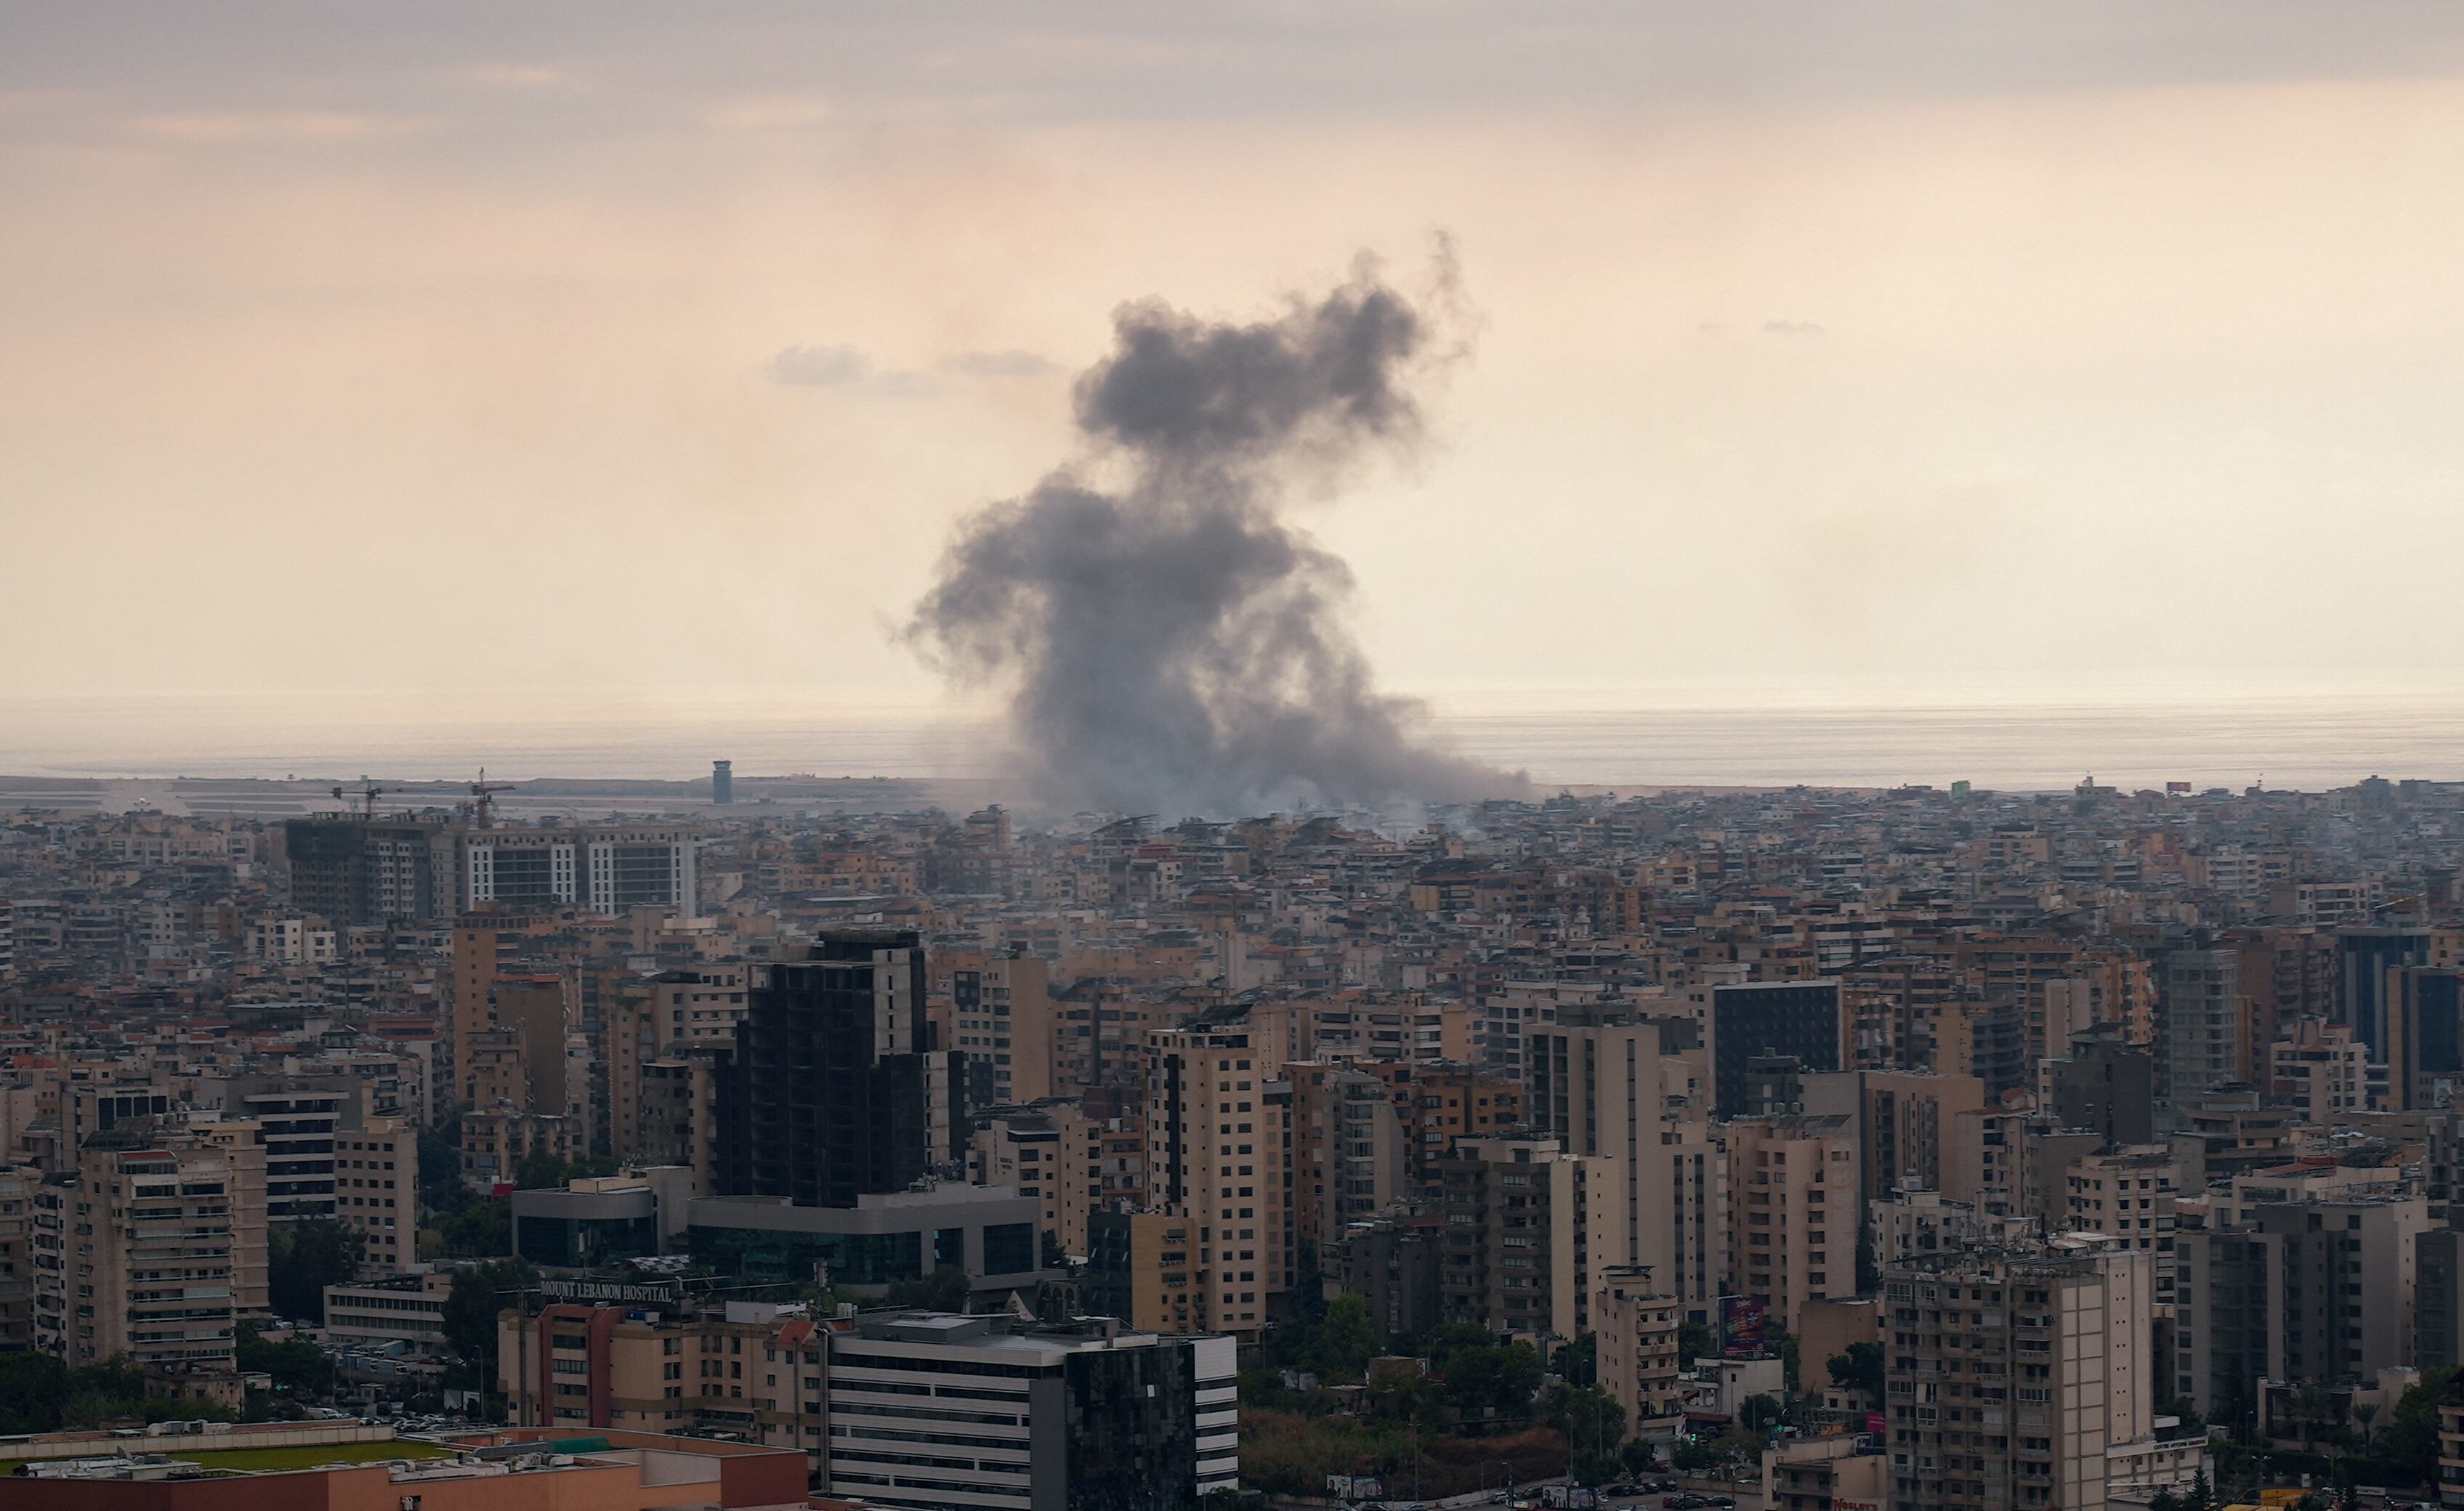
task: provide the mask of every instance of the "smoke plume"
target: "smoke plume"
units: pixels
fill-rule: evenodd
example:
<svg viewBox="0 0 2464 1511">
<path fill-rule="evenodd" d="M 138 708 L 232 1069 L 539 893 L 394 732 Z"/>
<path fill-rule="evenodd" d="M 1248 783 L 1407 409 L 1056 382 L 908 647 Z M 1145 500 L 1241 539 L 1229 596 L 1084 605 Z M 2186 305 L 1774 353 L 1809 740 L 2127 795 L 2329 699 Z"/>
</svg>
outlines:
<svg viewBox="0 0 2464 1511">
<path fill-rule="evenodd" d="M 1453 800 L 1517 790 L 1523 779 L 1446 754 L 1430 743 L 1425 712 L 1417 701 L 1380 692 L 1342 617 L 1351 572 L 1281 513 L 1294 496 L 1330 492 L 1374 452 L 1410 453 L 1423 433 L 1414 384 L 1442 361 L 1450 272 L 1441 261 L 1440 295 L 1420 304 L 1395 290 L 1364 260 L 1348 281 L 1313 302 L 1294 297 L 1275 318 L 1249 324 L 1212 323 L 1151 300 L 1116 312 L 1114 349 L 1074 387 L 1081 453 L 1021 498 L 988 506 L 964 522 L 905 633 L 958 681 L 1009 686 L 1011 736 L 1047 800 L 1101 811 L 1240 816 L 1278 809 Z"/>
</svg>

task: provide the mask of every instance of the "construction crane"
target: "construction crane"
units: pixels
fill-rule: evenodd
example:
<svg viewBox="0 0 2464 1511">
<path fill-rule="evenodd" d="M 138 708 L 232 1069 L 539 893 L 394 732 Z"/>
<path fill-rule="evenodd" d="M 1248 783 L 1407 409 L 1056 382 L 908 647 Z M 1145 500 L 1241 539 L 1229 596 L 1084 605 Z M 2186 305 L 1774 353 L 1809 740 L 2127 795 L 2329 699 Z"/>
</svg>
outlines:
<svg viewBox="0 0 2464 1511">
<path fill-rule="evenodd" d="M 488 827 L 495 793 L 513 790 L 516 784 L 488 782 L 483 767 L 476 779 L 468 787 L 474 803 L 476 826 Z"/>
<path fill-rule="evenodd" d="M 339 801 L 347 801 L 355 797 L 363 802 L 363 818 L 373 821 L 377 797 L 391 791 L 363 778 L 362 786 L 356 790 L 338 786 L 330 790 L 332 797 Z"/>
</svg>

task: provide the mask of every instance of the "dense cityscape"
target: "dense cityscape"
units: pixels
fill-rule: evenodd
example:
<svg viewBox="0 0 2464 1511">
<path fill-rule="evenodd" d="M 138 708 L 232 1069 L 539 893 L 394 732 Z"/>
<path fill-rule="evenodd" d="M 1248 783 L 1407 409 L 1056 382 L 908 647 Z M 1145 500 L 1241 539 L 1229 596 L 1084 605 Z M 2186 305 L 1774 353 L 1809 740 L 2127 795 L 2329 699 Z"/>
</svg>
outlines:
<svg viewBox="0 0 2464 1511">
<path fill-rule="evenodd" d="M 1213 821 L 1092 817 L 1029 829 L 1001 809 L 873 811 L 843 786 L 738 778 L 724 764 L 649 811 L 545 814 L 539 792 L 483 780 L 454 799 L 368 785 L 331 796 L 110 811 L 75 785 L 0 826 L 0 1409 L 25 1464 L 77 1464 L 112 1424 L 358 1435 L 398 1458 L 426 1432 L 500 1422 L 533 1446 L 642 1433 L 787 1454 L 813 1494 L 871 1505 L 1102 1505 L 1671 1495 L 1675 1505 L 2128 1508 L 2463 1494 L 2464 1231 L 2448 1215 L 2464 1052 L 2464 786 L 2373 779 L 2337 792 L 1702 790 Z"/>
</svg>

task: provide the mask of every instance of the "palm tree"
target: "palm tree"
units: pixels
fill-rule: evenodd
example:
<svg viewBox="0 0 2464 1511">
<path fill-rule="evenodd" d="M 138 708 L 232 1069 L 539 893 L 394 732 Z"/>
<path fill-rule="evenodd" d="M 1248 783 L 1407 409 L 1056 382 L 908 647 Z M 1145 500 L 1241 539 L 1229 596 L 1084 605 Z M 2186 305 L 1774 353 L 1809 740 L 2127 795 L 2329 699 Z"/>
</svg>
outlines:
<svg viewBox="0 0 2464 1511">
<path fill-rule="evenodd" d="M 2372 1423 L 2379 1412 L 2379 1406 L 2375 1403 L 2356 1403 L 2352 1409 L 2352 1416 L 2358 1425 L 2361 1451 L 2366 1456 L 2369 1451 Z"/>
</svg>

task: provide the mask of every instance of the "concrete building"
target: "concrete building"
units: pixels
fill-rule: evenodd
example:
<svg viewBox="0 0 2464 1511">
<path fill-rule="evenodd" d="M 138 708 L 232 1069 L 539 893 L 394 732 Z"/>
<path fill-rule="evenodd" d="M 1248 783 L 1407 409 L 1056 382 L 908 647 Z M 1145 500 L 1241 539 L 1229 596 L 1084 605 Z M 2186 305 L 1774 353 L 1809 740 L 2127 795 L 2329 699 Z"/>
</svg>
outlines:
<svg viewBox="0 0 2464 1511">
<path fill-rule="evenodd" d="M 1559 1138 L 1562 1148 L 1582 1157 L 1608 1159 L 1621 1184 L 1618 1230 L 1593 1223 L 1597 1263 L 1648 1267 L 1687 1311 L 1688 1320 L 1706 1323 L 1716 1299 L 1724 1239 L 1719 1221 L 1722 1158 L 1716 1131 L 1708 1121 L 1709 1054 L 1705 1050 L 1665 1047 L 1690 1035 L 1691 1025 L 1681 1020 L 1645 1018 L 1625 1008 L 1575 1004 L 1562 1009 L 1554 1024 L 1532 1027 L 1527 1035 L 1525 1121 L 1532 1130 Z"/>
<path fill-rule="evenodd" d="M 821 934 L 805 959 L 754 968 L 745 1018 L 737 1027 L 737 1050 L 718 1084 L 718 1193 L 782 1198 L 803 1206 L 853 1207 L 862 1195 L 902 1191 L 953 1155 L 949 1085 L 929 1046 L 925 1012 L 927 964 L 920 937 L 913 932 L 848 931 Z"/>
<path fill-rule="evenodd" d="M 2169 1307 L 2174 1302 L 2176 1202 L 2183 1191 L 2199 1189 L 2195 1172 L 2186 1172 L 2169 1146 L 2158 1145 L 2119 1149 L 2084 1155 L 2071 1162 L 2063 1181 L 2067 1207 L 2055 1231 L 2062 1233 L 2110 1234 L 2120 1244 L 2150 1255 L 2157 1304 Z"/>
<path fill-rule="evenodd" d="M 2045 1102 L 2062 1127 L 2097 1130 L 2111 1144 L 2145 1144 L 2154 1139 L 2153 1102 L 2156 1090 L 2155 1056 L 2128 1042 L 2123 1024 L 2107 1022 L 2094 1025 L 2071 1037 L 2068 1058 L 2047 1062 Z"/>
<path fill-rule="evenodd" d="M 1610 1265 L 1600 1271 L 1591 1310 L 1598 1382 L 1623 1407 L 1632 1432 L 1646 1437 L 1675 1436 L 1683 1417 L 1678 1341 L 1681 1314 L 1678 1299 L 1655 1286 L 1645 1267 Z"/>
<path fill-rule="evenodd" d="M 1259 1047 L 1245 1021 L 1149 1032 L 1147 1043 L 1147 1197 L 1152 1208 L 1195 1222 L 1200 1253 L 1193 1283 L 1193 1320 L 1199 1329 L 1252 1338 L 1279 1313 L 1293 1270 L 1291 1097 L 1277 1062 Z"/>
<path fill-rule="evenodd" d="M 1931 1256 L 1982 1247 L 2026 1246 L 2042 1237 L 2041 1225 L 2031 1215 L 1985 1213 L 1972 1203 L 1953 1200 L 1937 1192 L 1909 1190 L 1868 1204 L 1869 1228 L 1876 1264 L 1881 1267 L 1916 1261 Z"/>
<path fill-rule="evenodd" d="M 2389 1100 L 2389 1067 L 2373 1064 L 2348 1025 L 2303 1018 L 2291 1025 L 2293 1037 L 2271 1043 L 2269 1083 L 2271 1099 L 2313 1125 L 2325 1126 L 2343 1122 L 2356 1115 L 2384 1109 Z"/>
<path fill-rule="evenodd" d="M 823 1488 L 877 1505 L 941 1509 L 957 1503 L 1009 1511 L 1091 1511 L 1128 1505 L 1194 1505 L 1210 1491 L 1234 1489 L 1238 1478 L 1236 1347 L 1228 1336 L 1165 1337 L 1121 1330 L 1102 1318 L 1053 1328 L 1005 1325 L 1000 1318 L 913 1315 L 859 1318 L 827 1335 L 827 1413 L 831 1430 Z M 930 1456 L 917 1454 L 919 1440 L 944 1445 Z"/>
<path fill-rule="evenodd" d="M 1764 1120 L 1740 1120 L 1727 1125 L 1728 1220 L 1726 1271 L 1730 1293 L 1757 1299 L 1783 1326 L 1794 1331 L 1803 1303 L 1811 1299 L 1847 1299 L 1858 1293 L 1856 1258 L 1860 1198 L 1853 1127 L 1848 1116 L 1807 1116 Z"/>
<path fill-rule="evenodd" d="M 2043 1511 L 2103 1511 L 2112 1448 L 2152 1439 L 2160 1373 L 2149 1357 L 2154 1310 L 2150 1259 L 2136 1252 L 2076 1245 L 2041 1256 L 2013 1251 L 1979 1251 L 1893 1267 L 1884 1271 L 1884 1297 L 1890 1310 L 1885 1390 L 1892 1511 L 1943 1511 L 1947 1508 L 2039 1508 Z"/>
<path fill-rule="evenodd" d="M 2237 1222 L 2176 1233 L 2174 1387 L 2209 1419 L 2230 1423 L 2253 1419 L 2257 1391 L 2266 1381 L 2341 1382 L 2374 1377 L 2379 1370 L 2408 1363 L 2415 1346 L 2415 1272 L 2420 1236 L 2428 1227 L 2426 1198 L 2396 1184 L 2374 1191 L 2349 1187 L 2329 1197 L 2249 1203 Z"/>
<path fill-rule="evenodd" d="M 2187 1107 L 2214 1087 L 2249 1080 L 2253 1072 L 2250 1012 L 2239 979 L 2240 953 L 2233 949 L 2176 950 L 2164 956 L 2160 970 L 2159 1092 L 2174 1109 Z"/>
<path fill-rule="evenodd" d="M 1343 1293 L 1361 1297 L 1380 1347 L 1398 1338 L 1421 1338 L 1443 1321 L 1441 1283 L 1442 1224 L 1438 1213 L 1353 1223 L 1323 1250 L 1322 1266 L 1326 1278 Z"/>
<path fill-rule="evenodd" d="M 1195 1331 L 1199 1247 L 1196 1241 L 1197 1224 L 1187 1216 L 1147 1212 L 1105 1211 L 1090 1215 L 1085 1295 L 1086 1307 L 1091 1314 L 1114 1317 L 1136 1328 L 1175 1334 Z"/>
<path fill-rule="evenodd" d="M 438 1270 L 324 1287 L 325 1334 L 329 1341 L 380 1345 L 401 1339 L 430 1352 L 446 1352 L 445 1304 L 451 1289 L 451 1274 Z"/>
<path fill-rule="evenodd" d="M 602 916 L 621 915 L 635 908 L 663 908 L 690 915 L 697 910 L 696 831 L 684 825 L 551 824 L 458 828 L 453 835 L 456 912 L 469 912 L 493 904 L 515 911 L 575 907 Z"/>
<path fill-rule="evenodd" d="M 1494 1137 L 1462 1140 L 1440 1164 L 1443 1220 L 1440 1283 L 1445 1320 L 1534 1338 L 1572 1340 L 1590 1328 L 1590 1305 L 1604 1246 L 1599 1236 L 1622 1231 L 1624 1179 L 1614 1159 L 1565 1154 L 1554 1137 Z"/>
<path fill-rule="evenodd" d="M 1346 1061 L 1287 1062 L 1283 1071 L 1291 1087 L 1293 1224 L 1296 1240 L 1321 1244 L 1352 1224 L 1380 1215 L 1404 1195 L 1407 1145 L 1390 1087 L 1382 1079 L 1352 1068 Z"/>
<path fill-rule="evenodd" d="M 967 1093 L 970 1105 L 998 1106 L 1030 1103 L 1056 1095 L 1056 1020 L 1049 992 L 1049 968 L 1044 960 L 1027 953 L 998 954 L 978 951 L 935 951 L 932 963 L 936 996 L 946 993 L 952 1011 L 952 1043 L 968 1070 Z"/>
<path fill-rule="evenodd" d="M 47 1180 L 33 1196 L 34 1330 L 36 1347 L 76 1369 L 122 1356 L 161 1390 L 236 1398 L 233 1195 L 238 1176 L 231 1153 L 172 1128 L 127 1125 L 85 1141 L 73 1174 Z"/>
</svg>

